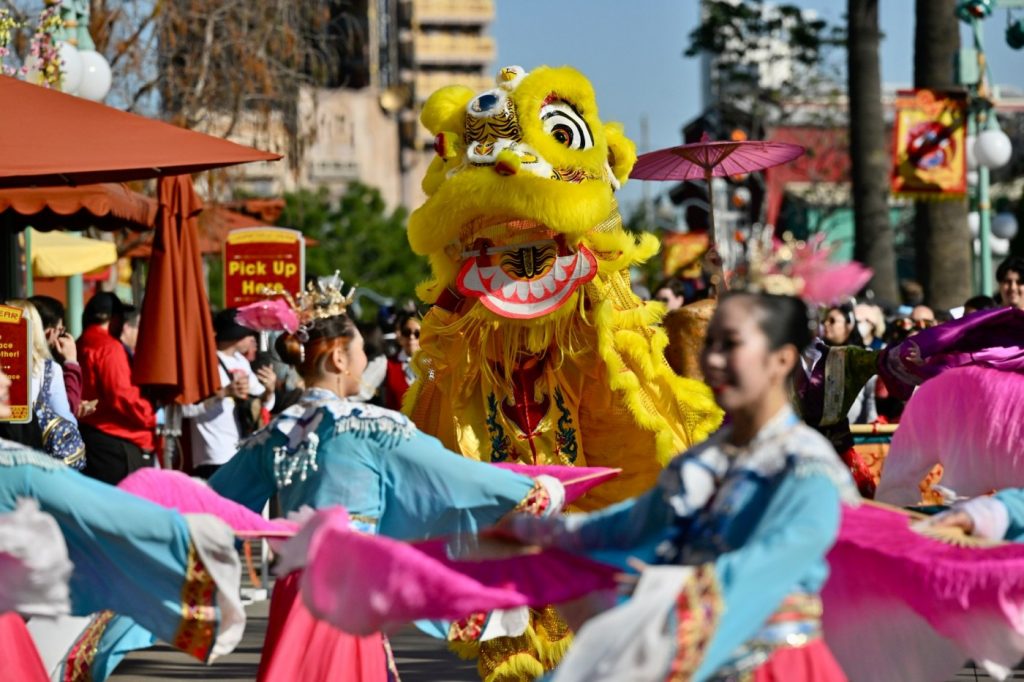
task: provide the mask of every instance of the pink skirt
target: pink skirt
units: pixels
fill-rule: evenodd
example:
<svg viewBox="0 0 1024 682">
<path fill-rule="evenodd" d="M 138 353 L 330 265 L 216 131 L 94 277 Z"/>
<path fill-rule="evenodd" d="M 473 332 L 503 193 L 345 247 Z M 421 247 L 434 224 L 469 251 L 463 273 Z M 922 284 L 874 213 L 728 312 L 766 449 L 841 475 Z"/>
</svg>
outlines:
<svg viewBox="0 0 1024 682">
<path fill-rule="evenodd" d="M 823 640 L 818 639 L 806 645 L 798 647 L 783 647 L 773 652 L 770 659 L 753 671 L 753 682 L 847 682 L 847 678 Z"/>
<path fill-rule="evenodd" d="M 0 658 L 3 662 L 4 679 L 22 682 L 48 682 L 48 676 L 33 640 L 21 616 L 15 612 L 0 613 Z"/>
<path fill-rule="evenodd" d="M 315 619 L 304 606 L 299 594 L 299 580 L 302 573 L 297 571 L 277 581 L 273 591 L 267 632 L 259 668 L 258 682 L 278 682 L 286 680 L 301 680 L 305 682 L 335 681 L 342 682 L 385 682 L 388 678 L 388 662 L 383 637 L 379 632 L 365 637 L 356 637 L 345 633 L 322 621 Z"/>
</svg>

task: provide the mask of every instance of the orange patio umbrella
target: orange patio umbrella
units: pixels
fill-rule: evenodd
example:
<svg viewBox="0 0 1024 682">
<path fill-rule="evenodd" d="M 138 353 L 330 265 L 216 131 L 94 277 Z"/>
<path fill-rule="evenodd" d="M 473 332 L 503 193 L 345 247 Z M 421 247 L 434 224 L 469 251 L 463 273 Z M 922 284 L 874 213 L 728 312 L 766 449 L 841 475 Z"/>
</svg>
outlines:
<svg viewBox="0 0 1024 682">
<path fill-rule="evenodd" d="M 199 402 L 220 388 L 213 329 L 205 290 L 197 222 L 203 206 L 188 176 L 174 176 L 160 180 L 158 196 L 158 225 L 150 259 L 150 266 L 139 324 L 139 339 L 133 365 L 133 377 L 136 383 L 149 386 L 160 402 L 186 404 Z"/>
<path fill-rule="evenodd" d="M 243 163 L 278 160 L 280 155 L 268 153 L 136 115 L 5 76 L 0 77 L 0 188 L 60 186 L 159 178 L 157 232 L 141 317 L 134 369 L 136 384 L 154 386 L 162 402 L 193 403 L 220 388 L 208 301 L 204 290 L 195 215 L 202 207 L 186 174 Z"/>
<path fill-rule="evenodd" d="M 191 173 L 248 162 L 278 160 L 280 155 L 257 150 L 214 137 L 115 109 L 111 107 L 5 76 L 0 77 L 0 150 L 0 187 L 60 186 L 125 181 Z"/>
<path fill-rule="evenodd" d="M 157 210 L 157 202 L 118 183 L 103 183 L 73 187 L 56 187 L 13 189 L 0 189 L 0 226 L 9 229 L 20 229 L 30 226 L 37 230 L 83 230 L 90 227 L 111 231 L 127 228 L 138 231 L 146 231 L 154 229 Z"/>
</svg>

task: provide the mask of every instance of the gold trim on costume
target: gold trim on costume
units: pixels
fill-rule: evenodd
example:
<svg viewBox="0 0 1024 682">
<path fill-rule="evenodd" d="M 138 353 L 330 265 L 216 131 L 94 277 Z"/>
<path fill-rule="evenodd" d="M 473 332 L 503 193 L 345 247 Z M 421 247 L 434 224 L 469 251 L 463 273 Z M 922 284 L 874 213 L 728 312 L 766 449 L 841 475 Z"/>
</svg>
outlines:
<svg viewBox="0 0 1024 682">
<path fill-rule="evenodd" d="M 64 665 L 63 682 L 91 682 L 93 678 L 91 667 L 97 653 L 99 643 L 108 624 L 115 614 L 110 610 L 100 612 L 94 617 L 79 636 L 69 651 Z"/>
<path fill-rule="evenodd" d="M 824 381 L 824 404 L 820 426 L 826 426 L 838 423 L 843 416 L 842 411 L 845 383 L 846 361 L 846 347 L 831 347 L 828 352 L 825 360 Z"/>
<path fill-rule="evenodd" d="M 697 566 L 694 572 L 687 580 L 676 601 L 677 621 L 677 650 L 667 678 L 668 682 L 681 682 L 691 679 L 699 667 L 709 644 L 717 628 L 719 620 L 724 609 L 724 604 L 719 589 L 713 563 Z"/>
<path fill-rule="evenodd" d="M 217 587 L 211 575 L 204 565 L 194 545 L 190 542 L 187 572 L 181 594 L 181 611 L 182 617 L 172 642 L 174 647 L 201 661 L 207 661 L 215 639 L 217 618 L 215 603 Z"/>
</svg>

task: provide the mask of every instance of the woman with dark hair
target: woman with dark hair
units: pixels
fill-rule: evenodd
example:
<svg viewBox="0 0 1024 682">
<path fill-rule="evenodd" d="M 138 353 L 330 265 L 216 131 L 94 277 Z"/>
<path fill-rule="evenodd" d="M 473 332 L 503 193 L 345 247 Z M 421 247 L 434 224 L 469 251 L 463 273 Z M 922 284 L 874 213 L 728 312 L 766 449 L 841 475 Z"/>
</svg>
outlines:
<svg viewBox="0 0 1024 682">
<path fill-rule="evenodd" d="M 823 320 L 823 340 L 830 346 L 854 346 L 863 347 L 864 343 L 858 327 L 853 304 L 849 303 L 832 306 L 827 310 Z"/>
<path fill-rule="evenodd" d="M 405 393 L 416 377 L 412 362 L 412 357 L 420 348 L 420 340 L 421 327 L 418 314 L 411 312 L 403 312 L 398 317 L 395 324 L 396 338 L 400 350 L 396 356 L 387 360 L 387 370 L 385 382 L 385 404 L 389 409 L 400 410 Z"/>
<path fill-rule="evenodd" d="M 730 421 L 707 441 L 675 458 L 662 474 L 657 487 L 646 494 L 597 513 L 545 518 L 513 517 L 502 526 L 525 543 L 582 551 L 600 551 L 604 561 L 629 556 L 658 566 L 644 569 L 632 598 L 592 627 L 584 627 L 553 680 L 751 679 L 796 682 L 845 680 L 821 636 L 821 589 L 829 571 L 824 557 L 838 535 L 841 503 L 859 499 L 851 479 L 827 440 L 799 420 L 789 400 L 790 377 L 800 371 L 800 352 L 813 341 L 805 304 L 794 297 L 733 292 L 722 297 L 710 324 L 701 362 L 703 374 Z"/>
<path fill-rule="evenodd" d="M 406 417 L 397 412 L 348 399 L 359 392 L 367 360 L 361 334 L 343 309 L 348 300 L 330 286 L 310 297 L 306 294 L 299 312 L 301 325 L 296 333 L 280 335 L 275 345 L 280 358 L 296 367 L 307 388 L 298 404 L 278 415 L 270 425 L 243 443 L 240 451 L 211 478 L 210 486 L 220 494 L 259 511 L 271 496 L 277 494 L 285 514 L 307 506 L 316 509 L 339 505 L 346 507 L 353 529 L 403 539 L 415 539 L 444 534 L 471 533 L 495 523 L 513 509 L 541 514 L 558 513 L 565 493 L 558 480 L 540 475 L 536 480 L 448 452 L 437 439 L 420 432 Z M 277 582 L 273 595 L 269 627 L 260 667 L 259 680 L 304 680 L 339 679 L 384 682 L 393 670 L 390 653 L 381 634 L 361 638 L 348 635 L 312 617 L 297 597 L 300 573 L 295 572 Z"/>
</svg>

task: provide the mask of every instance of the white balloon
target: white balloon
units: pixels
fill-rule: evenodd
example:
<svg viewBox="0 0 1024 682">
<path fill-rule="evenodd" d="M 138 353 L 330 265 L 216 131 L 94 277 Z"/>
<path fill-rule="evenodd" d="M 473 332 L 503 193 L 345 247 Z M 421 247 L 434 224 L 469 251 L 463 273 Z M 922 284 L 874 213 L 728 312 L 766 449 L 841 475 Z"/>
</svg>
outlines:
<svg viewBox="0 0 1024 682">
<path fill-rule="evenodd" d="M 966 164 L 969 171 L 975 170 L 978 166 L 978 162 L 975 150 L 976 136 L 974 135 L 966 135 L 965 142 Z"/>
<path fill-rule="evenodd" d="M 992 254 L 998 256 L 1004 256 L 1008 254 L 1010 249 L 1010 240 L 997 237 L 993 235 L 990 239 L 989 243 Z"/>
<path fill-rule="evenodd" d="M 979 236 L 980 228 L 980 214 L 976 211 L 972 211 L 967 214 L 967 220 L 972 238 L 976 238 Z"/>
<path fill-rule="evenodd" d="M 77 93 L 81 97 L 94 101 L 102 101 L 109 92 L 112 81 L 112 74 L 107 60 L 100 54 L 94 50 L 80 50 L 79 54 L 81 58 L 83 67 L 82 80 Z"/>
<path fill-rule="evenodd" d="M 1000 128 L 982 130 L 974 146 L 974 152 L 979 164 L 990 169 L 996 169 L 1005 165 L 1010 159 L 1012 152 L 1012 145 L 1009 137 Z"/>
<path fill-rule="evenodd" d="M 59 55 L 62 63 L 61 68 L 62 73 L 61 90 L 66 93 L 75 94 L 80 86 L 82 81 L 83 73 L 83 64 L 79 52 L 75 46 L 63 41 L 58 44 Z"/>
<path fill-rule="evenodd" d="M 992 221 L 991 228 L 992 234 L 996 237 L 1007 240 L 1013 239 L 1016 235 L 1018 231 L 1018 222 L 1016 218 L 1012 213 L 1006 212 L 1001 212 L 994 217 Z"/>
</svg>

